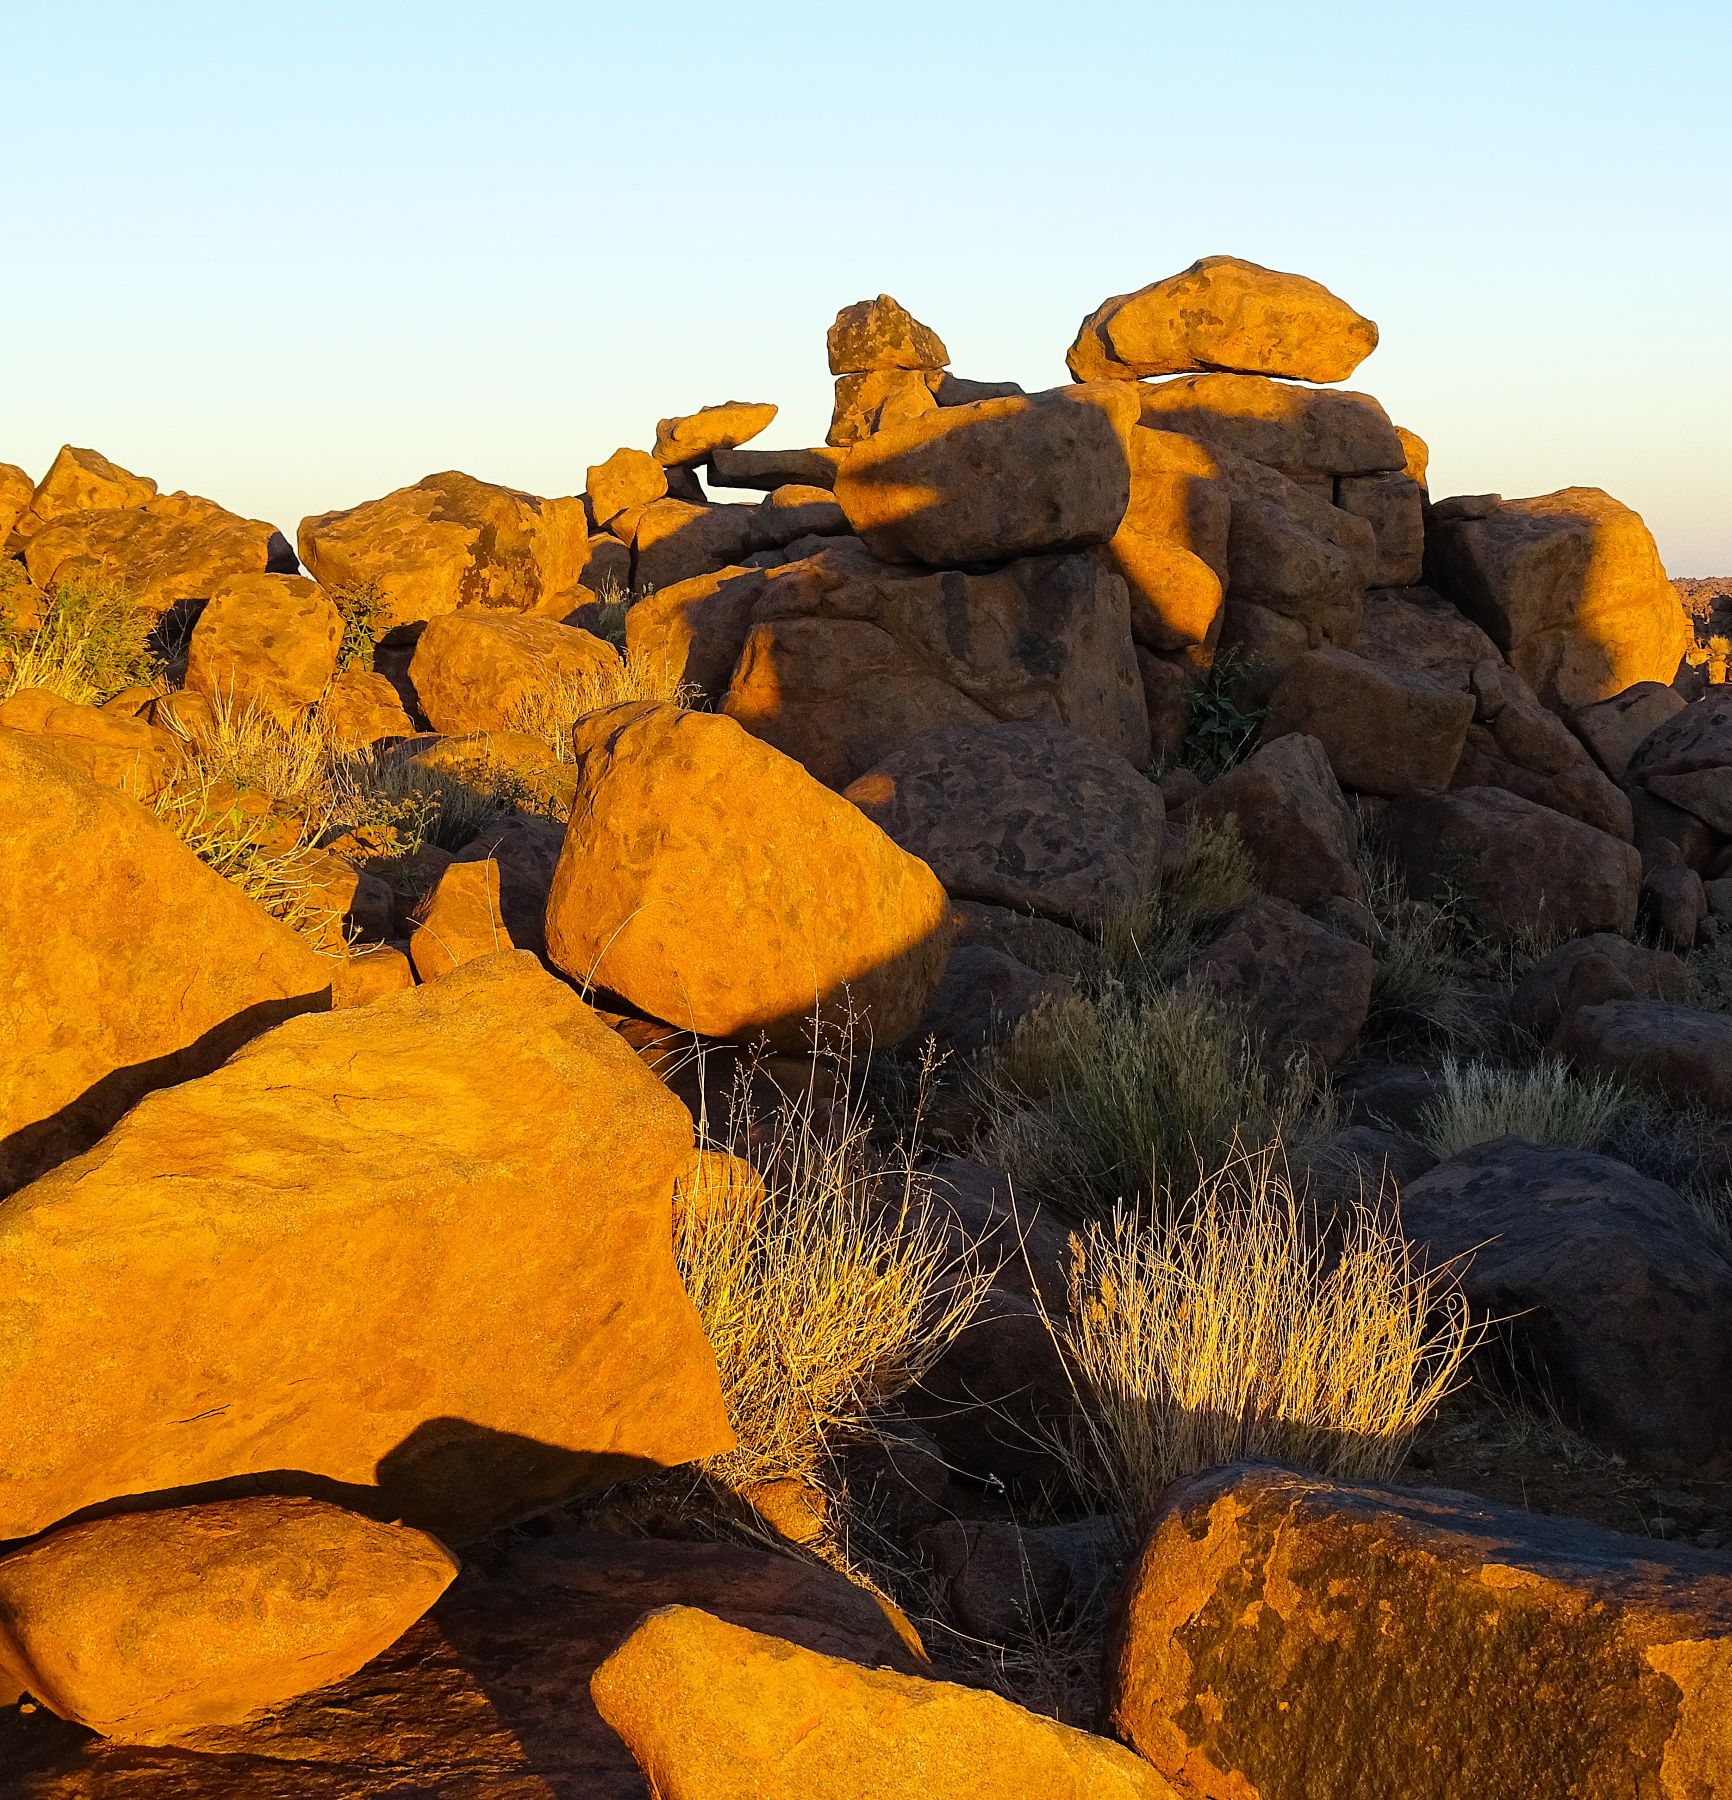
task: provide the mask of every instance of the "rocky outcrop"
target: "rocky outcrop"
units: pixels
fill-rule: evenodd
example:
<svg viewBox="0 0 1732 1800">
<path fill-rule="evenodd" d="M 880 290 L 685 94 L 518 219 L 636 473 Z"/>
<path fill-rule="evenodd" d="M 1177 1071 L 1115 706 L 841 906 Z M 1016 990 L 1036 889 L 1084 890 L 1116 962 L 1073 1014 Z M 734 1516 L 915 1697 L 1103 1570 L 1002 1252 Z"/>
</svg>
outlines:
<svg viewBox="0 0 1732 1800">
<path fill-rule="evenodd" d="M 995 724 L 935 730 L 919 737 L 850 785 L 844 794 L 898 844 L 930 866 L 952 897 L 1026 909 L 1070 924 L 1096 925 L 1113 909 L 1152 889 L 1157 876 L 1164 816 L 1160 790 L 1124 760 L 1060 726 Z"/>
<path fill-rule="evenodd" d="M 1465 1292 L 1478 1315 L 1496 1322 L 1496 1359 L 1510 1381 L 1605 1446 L 1643 1468 L 1679 1471 L 1732 1468 L 1732 1267 L 1707 1239 L 1696 1217 L 1677 1194 L 1611 1158 L 1505 1139 L 1466 1150 L 1405 1187 L 1402 1196 L 1403 1228 L 1438 1262 L 1461 1257 Z M 1577 1018 L 1606 1010 L 1588 1006 Z"/>
<path fill-rule="evenodd" d="M 702 407 L 696 413 L 661 419 L 656 428 L 654 456 L 664 466 L 687 466 L 710 461 L 718 451 L 730 452 L 761 434 L 773 422 L 778 410 L 775 404 L 731 401 Z"/>
<path fill-rule="evenodd" d="M 329 1006 L 330 964 L 199 860 L 166 828 L 133 801 L 97 784 L 21 735 L 0 730 L 0 815 L 6 819 L 7 854 L 0 862 L 0 990 L 6 994 L 6 1029 L 0 1032 L 0 1192 L 89 1146 L 146 1092 L 205 1073 L 257 1033 L 299 1012 Z"/>
<path fill-rule="evenodd" d="M 450 863 L 441 873 L 420 908 L 418 921 L 409 941 L 409 954 L 420 981 L 432 981 L 461 965 L 515 947 L 502 918 L 499 866 L 489 857 Z"/>
<path fill-rule="evenodd" d="M 881 294 L 875 300 L 857 302 L 839 311 L 827 334 L 828 367 L 833 375 L 891 370 L 936 370 L 945 367 L 951 358 L 941 339 L 890 296 Z"/>
<path fill-rule="evenodd" d="M 1139 428 L 1128 433 L 1130 488 L 1124 515 L 1102 553 L 1103 560 L 1125 580 L 1130 597 L 1132 636 L 1139 645 L 1160 653 L 1211 647 L 1219 635 L 1229 559 L 1230 498 L 1218 461 L 1196 441 L 1176 433 Z"/>
<path fill-rule="evenodd" d="M 435 1538 L 310 1499 L 260 1497 L 120 1516 L 69 1527 L 0 1558 L 0 1670 L 60 1716 L 123 1743 L 162 1744 L 202 1727 L 233 1724 L 350 1675 L 403 1634 L 449 1586 L 458 1564 Z"/>
<path fill-rule="evenodd" d="M 1654 1094 L 1671 1106 L 1698 1107 L 1721 1116 L 1732 1116 L 1732 1015 L 1651 999 L 1617 997 L 1575 1007 L 1564 1017 L 1553 1043 L 1580 1068 Z"/>
<path fill-rule="evenodd" d="M 1468 788 L 1447 794 L 1412 796 L 1393 803 L 1384 818 L 1390 841 L 1414 897 L 1428 899 L 1452 894 L 1466 905 L 1475 924 L 1496 939 L 1507 940 L 1534 929 L 1577 935 L 1607 930 L 1628 936 L 1635 928 L 1642 862 L 1634 846 L 1558 812 L 1497 788 Z"/>
<path fill-rule="evenodd" d="M 1168 1491 L 1129 1586 L 1108 1673 L 1114 1724 L 1158 1770 L 1213 1800 L 1317 1800 L 1320 1795 L 1396 1795 L 1418 1800 L 1530 1800 L 1539 1794 L 1650 1793 L 1660 1800 L 1714 1795 L 1723 1765 L 1725 1672 L 1732 1655 L 1732 1570 L 1719 1558 L 1451 1493 L 1332 1483 L 1280 1468 L 1236 1466 L 1187 1479 Z"/>
<path fill-rule="evenodd" d="M 1216 453 L 1238 456 L 1274 469 L 1297 483 L 1323 486 L 1323 498 L 1332 502 L 1334 478 L 1404 471 L 1405 451 L 1397 431 L 1376 399 L 1353 391 L 1300 387 L 1254 375 L 1200 374 L 1137 387 L 1143 424 L 1193 437 Z"/>
<path fill-rule="evenodd" d="M 185 686 L 242 712 L 252 707 L 281 720 L 293 719 L 321 697 L 335 675 L 344 626 L 335 606 L 316 584 L 298 576 L 261 574 L 229 578 L 213 593 L 194 627 L 188 650 Z"/>
<path fill-rule="evenodd" d="M 132 474 L 96 451 L 65 445 L 18 511 L 12 529 L 13 548 L 28 541 L 56 519 L 75 514 L 141 509 L 158 494 L 155 480 Z"/>
<path fill-rule="evenodd" d="M 574 737 L 582 775 L 548 905 L 546 942 L 553 962 L 576 980 L 595 983 L 657 1019 L 710 1036 L 750 1039 L 763 1034 L 781 1048 L 808 1041 L 816 1020 L 831 1024 L 850 1013 L 877 1046 L 893 1045 L 914 1029 L 942 973 L 950 935 L 945 894 L 932 872 L 794 762 L 724 718 L 646 703 L 612 708 L 581 720 Z"/>
<path fill-rule="evenodd" d="M 1427 538 L 1427 578 L 1486 630 L 1522 677 L 1546 705 L 1562 710 L 1579 709 L 1616 695 L 1640 681 L 1671 682 L 1688 645 L 1688 625 L 1676 594 L 1667 583 L 1654 542 L 1638 515 L 1597 488 L 1572 488 L 1529 499 L 1501 501 L 1482 516 L 1461 517 L 1434 510 Z"/>
<path fill-rule="evenodd" d="M 608 676 L 618 674 L 619 656 L 612 646 L 587 632 L 543 618 L 518 618 L 465 612 L 443 614 L 429 621 L 417 643 L 408 673 L 419 705 L 436 731 L 451 735 L 508 729 L 522 724 L 522 709 L 539 697 L 556 697 L 561 686 L 580 694 L 586 684 L 598 689 L 598 699 L 610 699 Z"/>
<path fill-rule="evenodd" d="M 883 560 L 947 568 L 1005 561 L 1016 557 L 1089 547 L 1112 538 L 1124 515 L 1130 494 L 1128 438 L 1138 419 L 1134 398 L 1119 386 L 1097 384 L 946 408 L 878 431 L 852 447 L 837 471 L 834 491 L 852 530 Z"/>
<path fill-rule="evenodd" d="M 1721 687 L 1658 722 L 1632 750 L 1626 766 L 1626 779 L 1671 805 L 1691 814 L 1721 836 L 1732 836 L 1732 688 Z"/>
<path fill-rule="evenodd" d="M 22 688 L 0 703 L 0 732 L 22 739 L 98 784 L 140 800 L 150 800 L 169 781 L 182 762 L 182 742 L 171 733 L 142 719 L 67 700 L 44 689 Z"/>
<path fill-rule="evenodd" d="M 1570 940 L 1540 959 L 1523 975 L 1510 999 L 1510 1021 L 1536 1044 L 1547 1042 L 1565 1018 L 1577 1008 L 1609 1000 L 1642 999 L 1686 1001 L 1691 987 L 1686 966 L 1677 956 L 1638 945 L 1608 931 Z"/>
<path fill-rule="evenodd" d="M 1211 256 L 1129 295 L 1110 298 L 1083 322 L 1066 360 L 1075 380 L 1128 379 L 1200 371 L 1226 371 L 1325 383 L 1345 380 L 1378 344 L 1378 328 L 1319 283 L 1230 256 Z"/>
<path fill-rule="evenodd" d="M 338 1483 L 347 1501 L 461 1541 L 622 1470 L 680 1462 L 730 1447 L 714 1364 L 670 1254 L 671 1187 L 691 1154 L 690 1119 L 614 1033 L 528 955 L 508 952 L 363 1007 L 291 1022 L 251 1044 L 211 1075 L 147 1097 L 95 1148 L 13 1196 L 0 1211 L 9 1286 L 0 1299 L 0 1336 L 12 1347 L 0 1379 L 0 1537 L 22 1536 L 113 1498 L 224 1483 Z"/>
<path fill-rule="evenodd" d="M 840 789 L 928 729 L 1000 721 L 1061 724 L 1139 765 L 1148 758 L 1148 724 L 1123 582 L 1086 555 L 1023 559 L 991 572 L 915 572 L 839 547 L 770 572 L 724 703 L 727 714 Z"/>
<path fill-rule="evenodd" d="M 589 596 L 579 586 L 586 558 L 587 526 L 581 498 L 544 499 L 448 470 L 359 506 L 304 519 L 298 537 L 300 561 L 327 592 L 371 586 L 384 598 L 389 624 L 409 624 L 460 610 L 563 615 Z"/>
<path fill-rule="evenodd" d="M 599 1713 L 629 1745 L 652 1791 L 670 1800 L 810 1800 L 812 1796 L 861 1792 L 863 1776 L 885 1800 L 957 1800 L 1040 1793 L 1084 1800 L 1168 1800 L 1174 1791 L 1158 1773 L 1122 1747 L 1030 1713 L 991 1693 L 860 1666 L 733 1626 L 695 1608 L 671 1607 L 652 1613 L 593 1675 L 589 1690 Z"/>
</svg>

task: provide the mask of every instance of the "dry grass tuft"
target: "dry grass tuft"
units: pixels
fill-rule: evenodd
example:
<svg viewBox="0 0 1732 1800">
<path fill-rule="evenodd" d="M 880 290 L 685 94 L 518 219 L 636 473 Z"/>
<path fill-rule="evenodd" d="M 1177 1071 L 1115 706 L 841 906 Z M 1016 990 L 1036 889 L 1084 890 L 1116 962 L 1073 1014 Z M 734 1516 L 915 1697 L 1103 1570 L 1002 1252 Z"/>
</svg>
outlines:
<svg viewBox="0 0 1732 1800">
<path fill-rule="evenodd" d="M 766 1187 L 761 1197 L 741 1188 L 738 1203 L 687 1209 L 675 1225 L 678 1261 L 715 1353 L 738 1448 L 704 1465 L 710 1478 L 737 1494 L 765 1482 L 793 1479 L 825 1490 L 830 1484 L 832 1454 L 924 1376 L 973 1316 L 991 1276 L 976 1256 L 957 1248 L 930 1203 L 927 1188 L 908 1155 L 887 1160 L 872 1149 L 867 1119 L 852 1102 L 830 1110 L 809 1094 L 789 1100 L 766 1120 L 748 1120 L 738 1107 L 727 1136 L 741 1145 L 749 1138 Z"/>
<path fill-rule="evenodd" d="M 1276 1151 L 1241 1158 L 1202 1182 L 1186 1204 L 1169 1217 L 1121 1209 L 1072 1240 L 1069 1318 L 1050 1326 L 1076 1383 L 1084 1427 L 1070 1452 L 1079 1474 L 1133 1534 L 1149 1518 L 1165 1485 L 1181 1475 L 1241 1458 L 1273 1458 L 1347 1478 L 1385 1479 L 1397 1469 L 1417 1428 L 1462 1378 L 1462 1363 L 1478 1341 L 1455 1268 L 1428 1270 L 1402 1235 L 1393 1209 L 1368 1198 L 1333 1218 L 1328 1239 L 1308 1204 L 1297 1197 Z"/>
<path fill-rule="evenodd" d="M 46 597 L 39 617 L 30 626 L 12 622 L 10 610 L 0 604 L 0 700 L 26 688 L 41 689 L 80 704 L 100 704 L 130 686 L 147 685 L 159 679 L 162 669 L 148 642 L 154 620 L 136 606 L 124 586 L 114 581 L 89 580 L 62 584 Z"/>
<path fill-rule="evenodd" d="M 658 659 L 623 652 L 617 661 L 602 662 L 577 677 L 549 667 L 535 686 L 513 709 L 511 726 L 546 743 L 563 761 L 571 761 L 573 726 L 586 715 L 622 703 L 647 700 L 687 705 L 695 691 Z"/>
<path fill-rule="evenodd" d="M 1443 1093 L 1424 1110 L 1420 1136 L 1438 1157 L 1450 1157 L 1472 1146 L 1511 1135 L 1538 1145 L 1591 1150 L 1608 1143 L 1639 1104 L 1636 1094 L 1605 1077 L 1576 1075 L 1565 1062 L 1547 1055 L 1530 1067 L 1516 1068 L 1448 1057 L 1442 1066 Z"/>
<path fill-rule="evenodd" d="M 210 698 L 208 717 L 188 726 L 170 722 L 169 729 L 180 739 L 184 752 L 208 784 L 226 782 L 234 788 L 263 795 L 273 807 L 305 815 L 322 815 L 329 811 L 332 755 L 316 709 L 289 723 L 254 703 L 237 703 L 232 696 Z"/>
<path fill-rule="evenodd" d="M 1277 1070 L 1266 1063 L 1246 1022 L 1203 991 L 1180 988 L 1141 993 L 1115 985 L 1095 1000 L 1077 996 L 1032 1010 L 981 1066 L 981 1095 L 987 1122 L 975 1149 L 981 1160 L 1007 1173 L 1017 1189 L 1079 1217 L 1097 1216 L 1120 1198 L 1183 1193 L 1246 1146 L 1259 1149 L 1295 1129 L 1304 1111 L 1322 1098 L 1312 1073 L 1299 1061 Z"/>
<path fill-rule="evenodd" d="M 1372 832 L 1362 831 L 1359 863 L 1369 909 L 1377 926 L 1370 1012 L 1365 1035 L 1368 1041 L 1388 1049 L 1422 1051 L 1446 1048 L 1469 1051 L 1482 1049 L 1492 1033 L 1484 1007 L 1477 1005 L 1464 959 L 1467 934 L 1456 902 L 1436 903 L 1412 899 L 1390 857 L 1374 846 Z"/>
<path fill-rule="evenodd" d="M 1102 945 L 1108 965 L 1123 982 L 1169 979 L 1211 933 L 1257 894 L 1253 864 L 1234 820 L 1229 819 L 1188 822 L 1175 851 L 1166 858 L 1164 867 L 1153 869 L 1146 891 L 1110 911 L 1102 927 Z"/>
</svg>

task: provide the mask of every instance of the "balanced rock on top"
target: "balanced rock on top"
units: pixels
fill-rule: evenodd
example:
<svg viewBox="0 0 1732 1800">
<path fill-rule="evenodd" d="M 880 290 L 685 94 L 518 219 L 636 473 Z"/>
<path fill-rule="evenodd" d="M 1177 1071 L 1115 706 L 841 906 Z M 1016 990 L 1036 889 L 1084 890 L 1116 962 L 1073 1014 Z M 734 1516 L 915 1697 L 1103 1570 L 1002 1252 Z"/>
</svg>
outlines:
<svg viewBox="0 0 1732 1800">
<path fill-rule="evenodd" d="M 1192 372 L 1223 371 L 1276 376 L 1313 382 L 1345 380 L 1378 344 L 1378 327 L 1316 281 L 1230 256 L 1212 256 L 1132 294 L 1110 298 L 1083 322 L 1066 362 L 1077 381 L 1136 378 Z"/>
</svg>

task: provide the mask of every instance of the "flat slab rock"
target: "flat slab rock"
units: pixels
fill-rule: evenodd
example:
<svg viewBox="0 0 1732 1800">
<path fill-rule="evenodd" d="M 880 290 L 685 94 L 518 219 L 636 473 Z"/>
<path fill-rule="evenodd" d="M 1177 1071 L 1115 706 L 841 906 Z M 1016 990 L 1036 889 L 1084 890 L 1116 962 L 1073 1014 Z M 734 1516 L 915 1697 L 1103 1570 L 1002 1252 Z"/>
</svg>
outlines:
<svg viewBox="0 0 1732 1800">
<path fill-rule="evenodd" d="M 1169 1491 L 1132 1582 L 1107 1674 L 1116 1727 L 1161 1771 L 1216 1800 L 1548 1800 L 1563 1796 L 1706 1800 L 1732 1792 L 1732 1561 L 1451 1493 L 1337 1484 L 1273 1466 L 1237 1465 L 1183 1481 Z"/>
<path fill-rule="evenodd" d="M 0 1710 L 0 1800 L 432 1800 L 643 1800 L 648 1792 L 624 1743 L 600 1720 L 589 1698 L 589 1677 L 650 1609 L 674 1603 L 698 1606 L 733 1623 L 873 1667 L 914 1668 L 884 1614 L 870 1597 L 820 1566 L 734 1545 L 628 1540 L 580 1532 L 517 1542 L 463 1573 L 432 1612 L 382 1655 L 345 1681 L 238 1726 L 197 1731 L 170 1748 L 142 1749 L 110 1744 L 41 1711 Z"/>
</svg>

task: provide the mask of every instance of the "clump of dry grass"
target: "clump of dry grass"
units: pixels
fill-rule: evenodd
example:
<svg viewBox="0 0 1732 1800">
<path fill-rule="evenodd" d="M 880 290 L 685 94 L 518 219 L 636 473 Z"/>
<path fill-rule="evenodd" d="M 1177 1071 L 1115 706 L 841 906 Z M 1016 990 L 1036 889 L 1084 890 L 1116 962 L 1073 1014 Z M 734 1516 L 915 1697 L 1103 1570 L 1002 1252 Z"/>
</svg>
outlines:
<svg viewBox="0 0 1732 1800">
<path fill-rule="evenodd" d="M 155 682 L 163 671 L 148 642 L 154 620 L 135 605 L 127 589 L 116 581 L 86 580 L 61 584 L 45 597 L 39 616 L 29 626 L 14 621 L 10 609 L 0 605 L 0 700 L 24 689 L 40 689 L 80 704 L 100 704 L 126 688 Z"/>
<path fill-rule="evenodd" d="M 1540 1145 L 1592 1150 L 1606 1144 L 1638 1106 L 1638 1096 L 1609 1078 L 1578 1075 L 1561 1059 L 1546 1055 L 1530 1066 L 1519 1068 L 1447 1057 L 1441 1068 L 1443 1091 L 1423 1112 L 1419 1131 L 1424 1142 L 1440 1157 L 1450 1157 L 1470 1147 L 1508 1135 Z"/>
<path fill-rule="evenodd" d="M 184 723 L 171 718 L 167 726 L 180 741 L 186 757 L 209 783 L 226 783 L 237 789 L 262 794 L 274 809 L 320 818 L 330 809 L 333 755 L 316 709 L 289 721 L 252 702 L 238 702 L 231 694 L 208 697 L 207 707 Z"/>
<path fill-rule="evenodd" d="M 1101 939 L 1108 966 L 1124 982 L 1170 979 L 1210 933 L 1251 900 L 1257 891 L 1253 864 L 1234 819 L 1190 821 L 1163 865 L 1152 866 L 1145 889 L 1114 907 L 1103 922 Z"/>
<path fill-rule="evenodd" d="M 1144 993 L 1113 985 L 1097 998 L 1073 997 L 1032 1009 L 982 1065 L 979 1082 L 986 1122 L 975 1148 L 981 1160 L 1004 1171 L 1020 1191 L 1082 1218 L 1097 1215 L 1121 1198 L 1187 1192 L 1199 1175 L 1220 1168 L 1242 1146 L 1261 1147 L 1296 1129 L 1305 1111 L 1323 1100 L 1314 1075 L 1302 1061 L 1272 1068 L 1246 1021 L 1201 989 L 1176 987 Z"/>
<path fill-rule="evenodd" d="M 562 760 L 571 761 L 573 728 L 582 717 L 608 707 L 634 701 L 655 701 L 687 705 L 695 691 L 659 658 L 624 652 L 616 659 L 601 661 L 577 675 L 551 667 L 544 669 L 535 684 L 512 709 L 511 726 L 547 744 Z"/>
<path fill-rule="evenodd" d="M 739 1144 L 750 1138 L 765 1190 L 759 1195 L 748 1184 L 716 1195 L 708 1207 L 685 1209 L 676 1224 L 676 1257 L 714 1351 L 738 1447 L 704 1465 L 710 1479 L 738 1494 L 766 1482 L 793 1480 L 824 1490 L 832 1483 L 832 1454 L 921 1379 L 971 1319 L 991 1277 L 976 1255 L 954 1244 L 910 1155 L 883 1156 L 873 1149 L 868 1120 L 855 1102 L 830 1109 L 809 1093 L 788 1100 L 768 1119 L 748 1121 L 738 1107 L 726 1137 Z"/>
<path fill-rule="evenodd" d="M 1273 1149 L 1239 1159 L 1202 1181 L 1186 1204 L 1172 1213 L 1122 1209 L 1073 1238 L 1068 1317 L 1050 1325 L 1075 1382 L 1083 1428 L 1069 1451 L 1079 1474 L 1133 1533 L 1149 1518 L 1165 1485 L 1183 1474 L 1242 1458 L 1269 1458 L 1348 1478 L 1383 1479 L 1396 1471 L 1416 1429 L 1462 1378 L 1462 1365 L 1478 1340 L 1455 1267 L 1428 1270 L 1402 1235 L 1393 1209 L 1372 1198 L 1335 1212 L 1327 1235 Z"/>
<path fill-rule="evenodd" d="M 1365 1035 L 1368 1041 L 1388 1048 L 1476 1050 L 1483 1047 L 1491 1033 L 1484 1007 L 1478 1007 L 1464 961 L 1466 930 L 1459 915 L 1459 903 L 1447 898 L 1440 903 L 1412 899 L 1390 856 L 1376 845 L 1374 832 L 1362 831 L 1359 867 L 1376 930 L 1371 1002 Z"/>
</svg>

